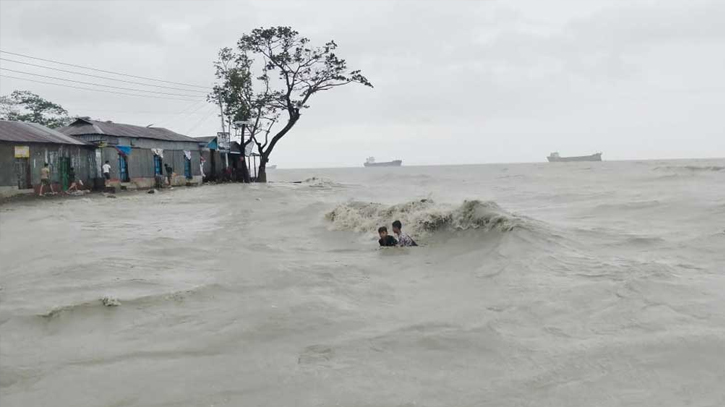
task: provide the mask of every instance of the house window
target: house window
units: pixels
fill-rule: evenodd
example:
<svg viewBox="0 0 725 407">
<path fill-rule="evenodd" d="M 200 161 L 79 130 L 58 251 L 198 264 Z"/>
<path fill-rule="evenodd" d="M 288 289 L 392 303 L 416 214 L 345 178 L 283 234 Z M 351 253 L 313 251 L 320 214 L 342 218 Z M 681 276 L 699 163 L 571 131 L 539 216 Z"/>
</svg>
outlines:
<svg viewBox="0 0 725 407">
<path fill-rule="evenodd" d="M 163 166 L 162 159 L 158 155 L 154 155 L 153 157 L 154 161 L 154 169 L 155 175 L 163 175 Z"/>
<path fill-rule="evenodd" d="M 127 158 L 123 155 L 119 155 L 119 169 L 120 181 L 123 182 L 130 182 L 130 178 L 128 172 Z"/>
<path fill-rule="evenodd" d="M 191 162 L 191 160 L 187 158 L 185 158 L 184 161 L 184 173 L 186 178 L 188 179 L 192 179 Z"/>
</svg>

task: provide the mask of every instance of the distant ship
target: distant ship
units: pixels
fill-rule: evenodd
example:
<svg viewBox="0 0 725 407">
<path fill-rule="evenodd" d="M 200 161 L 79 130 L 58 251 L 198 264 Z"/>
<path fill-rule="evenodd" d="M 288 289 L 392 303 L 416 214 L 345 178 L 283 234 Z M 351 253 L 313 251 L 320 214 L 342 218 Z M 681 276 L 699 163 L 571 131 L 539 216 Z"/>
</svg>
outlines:
<svg viewBox="0 0 725 407">
<path fill-rule="evenodd" d="M 572 162 L 595 161 L 602 161 L 602 153 L 598 153 L 586 156 L 561 157 L 558 152 L 552 152 L 547 158 L 549 162 Z"/>
<path fill-rule="evenodd" d="M 365 167 L 398 167 L 402 165 L 402 160 L 396 160 L 388 162 L 375 162 L 375 158 L 373 157 L 369 157 L 364 164 Z"/>
<path fill-rule="evenodd" d="M 267 168 L 265 169 L 272 170 L 273 170 L 277 168 L 277 165 L 269 165 L 265 167 Z"/>
</svg>

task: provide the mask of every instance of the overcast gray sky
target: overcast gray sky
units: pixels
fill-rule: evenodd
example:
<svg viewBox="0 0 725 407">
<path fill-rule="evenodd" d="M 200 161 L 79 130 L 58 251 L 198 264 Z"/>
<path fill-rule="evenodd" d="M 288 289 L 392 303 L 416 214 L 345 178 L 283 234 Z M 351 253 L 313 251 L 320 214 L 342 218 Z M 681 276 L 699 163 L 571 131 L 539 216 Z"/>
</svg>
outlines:
<svg viewBox="0 0 725 407">
<path fill-rule="evenodd" d="M 567 155 L 603 152 L 606 159 L 725 157 L 725 123 L 723 116 L 725 90 L 725 0 L 642 1 L 588 0 L 564 1 L 281 1 L 273 0 L 241 2 L 181 1 L 4 1 L 0 1 L 0 50 L 181 83 L 208 85 L 214 83 L 212 62 L 220 47 L 233 46 L 242 34 L 260 26 L 290 25 L 319 45 L 333 38 L 351 67 L 358 68 L 375 84 L 373 89 L 353 85 L 317 95 L 295 129 L 277 147 L 271 161 L 282 167 L 358 166 L 371 154 L 381 160 L 403 158 L 405 165 L 542 161 L 552 150 Z M 16 89 L 28 89 L 64 106 L 71 114 L 140 125 L 156 124 L 190 136 L 210 135 L 220 130 L 217 108 L 202 103 L 203 95 L 190 101 L 143 98 L 73 89 L 0 77 L 0 93 L 7 94 Z M 132 86 L 0 60 L 0 68 L 124 87 Z M 3 58 L 66 69 L 70 68 L 3 54 Z M 53 82 L 59 81 L 1 70 L 1 74 Z"/>
</svg>

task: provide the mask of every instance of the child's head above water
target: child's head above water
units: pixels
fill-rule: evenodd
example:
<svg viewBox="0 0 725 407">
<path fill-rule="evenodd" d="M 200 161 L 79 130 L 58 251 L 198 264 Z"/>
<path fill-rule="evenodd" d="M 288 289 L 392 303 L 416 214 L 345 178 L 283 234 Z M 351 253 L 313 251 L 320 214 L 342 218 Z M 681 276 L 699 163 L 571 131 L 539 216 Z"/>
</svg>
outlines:
<svg viewBox="0 0 725 407">
<path fill-rule="evenodd" d="M 378 228 L 378 232 L 381 239 L 384 239 L 388 234 L 387 228 L 384 226 Z"/>
<path fill-rule="evenodd" d="M 392 223 L 393 231 L 394 233 L 399 234 L 401 233 L 402 225 L 402 223 L 398 220 L 397 220 Z"/>
</svg>

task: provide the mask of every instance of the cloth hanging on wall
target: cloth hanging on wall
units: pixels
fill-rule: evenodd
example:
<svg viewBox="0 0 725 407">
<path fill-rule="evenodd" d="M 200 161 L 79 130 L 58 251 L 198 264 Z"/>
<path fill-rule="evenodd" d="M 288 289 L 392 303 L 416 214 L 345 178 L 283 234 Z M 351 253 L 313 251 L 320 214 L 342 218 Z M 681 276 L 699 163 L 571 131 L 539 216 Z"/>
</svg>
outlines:
<svg viewBox="0 0 725 407">
<path fill-rule="evenodd" d="M 129 156 L 131 153 L 131 146 L 115 146 L 119 153 L 125 156 Z"/>
</svg>

